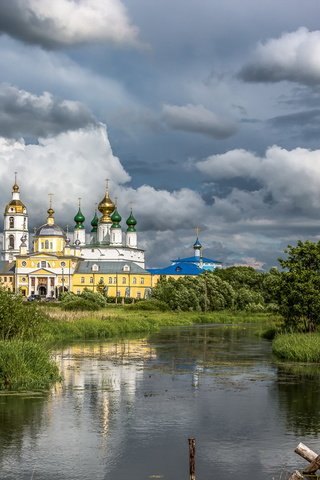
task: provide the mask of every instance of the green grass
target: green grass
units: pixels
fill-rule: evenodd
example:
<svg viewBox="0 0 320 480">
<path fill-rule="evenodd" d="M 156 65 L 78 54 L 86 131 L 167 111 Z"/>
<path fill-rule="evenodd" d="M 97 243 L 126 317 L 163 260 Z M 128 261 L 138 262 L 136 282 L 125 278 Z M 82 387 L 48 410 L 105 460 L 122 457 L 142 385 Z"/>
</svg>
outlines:
<svg viewBox="0 0 320 480">
<path fill-rule="evenodd" d="M 43 339 L 47 341 L 69 341 L 83 339 L 105 339 L 117 336 L 123 336 L 133 333 L 148 333 L 156 331 L 162 327 L 179 326 L 198 324 L 208 324 L 212 323 L 227 324 L 245 323 L 268 324 L 274 321 L 274 316 L 269 314 L 263 313 L 231 312 L 223 311 L 206 313 L 194 312 L 175 312 L 143 311 L 129 308 L 131 306 L 120 306 L 116 308 L 105 308 L 97 312 L 66 312 L 56 308 L 51 310 L 50 308 L 46 310 L 49 319 L 43 330 Z"/>
<path fill-rule="evenodd" d="M 275 337 L 272 346 L 273 352 L 278 358 L 291 361 L 308 362 L 320 362 L 320 333 L 292 333 L 290 334 L 282 334 Z"/>
<path fill-rule="evenodd" d="M 47 389 L 53 383 L 59 380 L 59 373 L 57 365 L 50 359 L 50 355 L 48 351 L 43 345 L 30 341 L 14 340 L 8 341 L 0 341 L 0 389 L 12 390 L 19 390 L 23 389 L 32 390 Z"/>
</svg>

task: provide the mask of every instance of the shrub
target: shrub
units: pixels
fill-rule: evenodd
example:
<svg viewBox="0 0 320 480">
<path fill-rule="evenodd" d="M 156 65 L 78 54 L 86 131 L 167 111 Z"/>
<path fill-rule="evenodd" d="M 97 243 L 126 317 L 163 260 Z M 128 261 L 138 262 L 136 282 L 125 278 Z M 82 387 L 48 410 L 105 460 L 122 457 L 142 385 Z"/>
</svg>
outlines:
<svg viewBox="0 0 320 480">
<path fill-rule="evenodd" d="M 62 306 L 63 310 L 68 311 L 95 311 L 100 310 L 101 306 L 97 303 L 79 296 L 72 300 L 70 300 L 62 304 Z"/>
<path fill-rule="evenodd" d="M 11 341 L 0 341 L 0 389 L 39 389 L 48 388 L 54 382 L 60 380 L 58 367 L 50 358 L 48 351 L 42 346 L 36 343 L 29 341 L 13 340 Z"/>
<path fill-rule="evenodd" d="M 160 300 L 153 298 L 152 299 L 141 301 L 131 305 L 131 309 L 152 311 L 156 310 L 157 311 L 166 311 L 170 310 L 169 306 L 164 302 Z"/>
<path fill-rule="evenodd" d="M 9 340 L 14 338 L 27 339 L 34 339 L 41 331 L 46 319 L 44 314 L 35 303 L 25 304 L 22 297 L 0 289 L 0 339 L 5 340 Z"/>
</svg>

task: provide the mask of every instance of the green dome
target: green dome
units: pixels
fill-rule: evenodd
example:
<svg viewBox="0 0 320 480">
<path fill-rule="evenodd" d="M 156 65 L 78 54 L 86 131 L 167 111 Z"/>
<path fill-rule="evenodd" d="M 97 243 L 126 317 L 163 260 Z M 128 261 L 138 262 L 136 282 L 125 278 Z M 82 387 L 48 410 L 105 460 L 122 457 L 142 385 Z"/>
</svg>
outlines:
<svg viewBox="0 0 320 480">
<path fill-rule="evenodd" d="M 137 222 L 133 215 L 132 210 L 130 214 L 130 215 L 127 220 L 126 223 L 128 227 L 127 231 L 130 232 L 136 232 L 135 227 L 137 223 Z"/>
<path fill-rule="evenodd" d="M 111 219 L 113 223 L 111 228 L 121 228 L 121 226 L 119 225 L 122 219 L 122 218 L 117 209 L 115 209 L 111 216 Z"/>
<path fill-rule="evenodd" d="M 91 222 L 92 229 L 91 231 L 92 233 L 97 232 L 98 224 L 99 223 L 99 219 L 97 215 L 97 214 L 96 210 L 95 213 L 94 217 Z"/>
<path fill-rule="evenodd" d="M 80 206 L 78 212 L 75 216 L 74 219 L 75 223 L 76 221 L 75 229 L 84 229 L 84 225 L 83 224 L 85 220 L 85 218 L 81 211 Z"/>
</svg>

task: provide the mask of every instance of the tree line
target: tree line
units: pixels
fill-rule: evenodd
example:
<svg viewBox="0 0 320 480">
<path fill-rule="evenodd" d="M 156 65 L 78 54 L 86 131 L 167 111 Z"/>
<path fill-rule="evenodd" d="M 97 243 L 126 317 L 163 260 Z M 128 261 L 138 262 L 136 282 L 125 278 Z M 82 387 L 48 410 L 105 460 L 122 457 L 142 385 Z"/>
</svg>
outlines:
<svg viewBox="0 0 320 480">
<path fill-rule="evenodd" d="M 284 325 L 287 330 L 297 331 L 315 331 L 320 322 L 320 242 L 298 241 L 296 246 L 289 245 L 284 252 L 287 257 L 279 259 L 280 270 L 274 267 L 268 272 L 260 272 L 250 267 L 242 266 L 219 269 L 212 272 L 207 271 L 195 277 L 182 277 L 176 279 L 161 277 L 152 293 L 153 298 L 165 303 L 170 309 L 177 311 L 195 310 L 204 312 L 224 309 L 253 311 L 257 312 L 269 311 L 278 312 L 284 317 Z"/>
</svg>

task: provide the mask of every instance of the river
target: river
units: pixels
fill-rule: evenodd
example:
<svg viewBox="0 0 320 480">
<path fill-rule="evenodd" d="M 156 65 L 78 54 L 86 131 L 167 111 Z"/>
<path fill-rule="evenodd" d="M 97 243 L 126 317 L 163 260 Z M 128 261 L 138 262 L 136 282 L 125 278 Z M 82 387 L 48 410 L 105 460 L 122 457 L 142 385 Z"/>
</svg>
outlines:
<svg viewBox="0 0 320 480">
<path fill-rule="evenodd" d="M 119 340 L 98 344 L 92 342 L 61 349 L 55 352 L 64 380 L 49 392 L 0 395 L 0 479 L 11 480 L 144 480 L 150 479 L 188 480 L 188 437 L 196 437 L 196 480 L 285 480 L 287 473 L 302 467 L 307 463 L 294 453 L 294 448 L 301 441 L 320 453 L 320 368 L 301 365 L 279 364 L 272 358 L 270 342 L 259 338 L 250 326 L 203 326 L 164 329 L 146 338 Z"/>
</svg>

